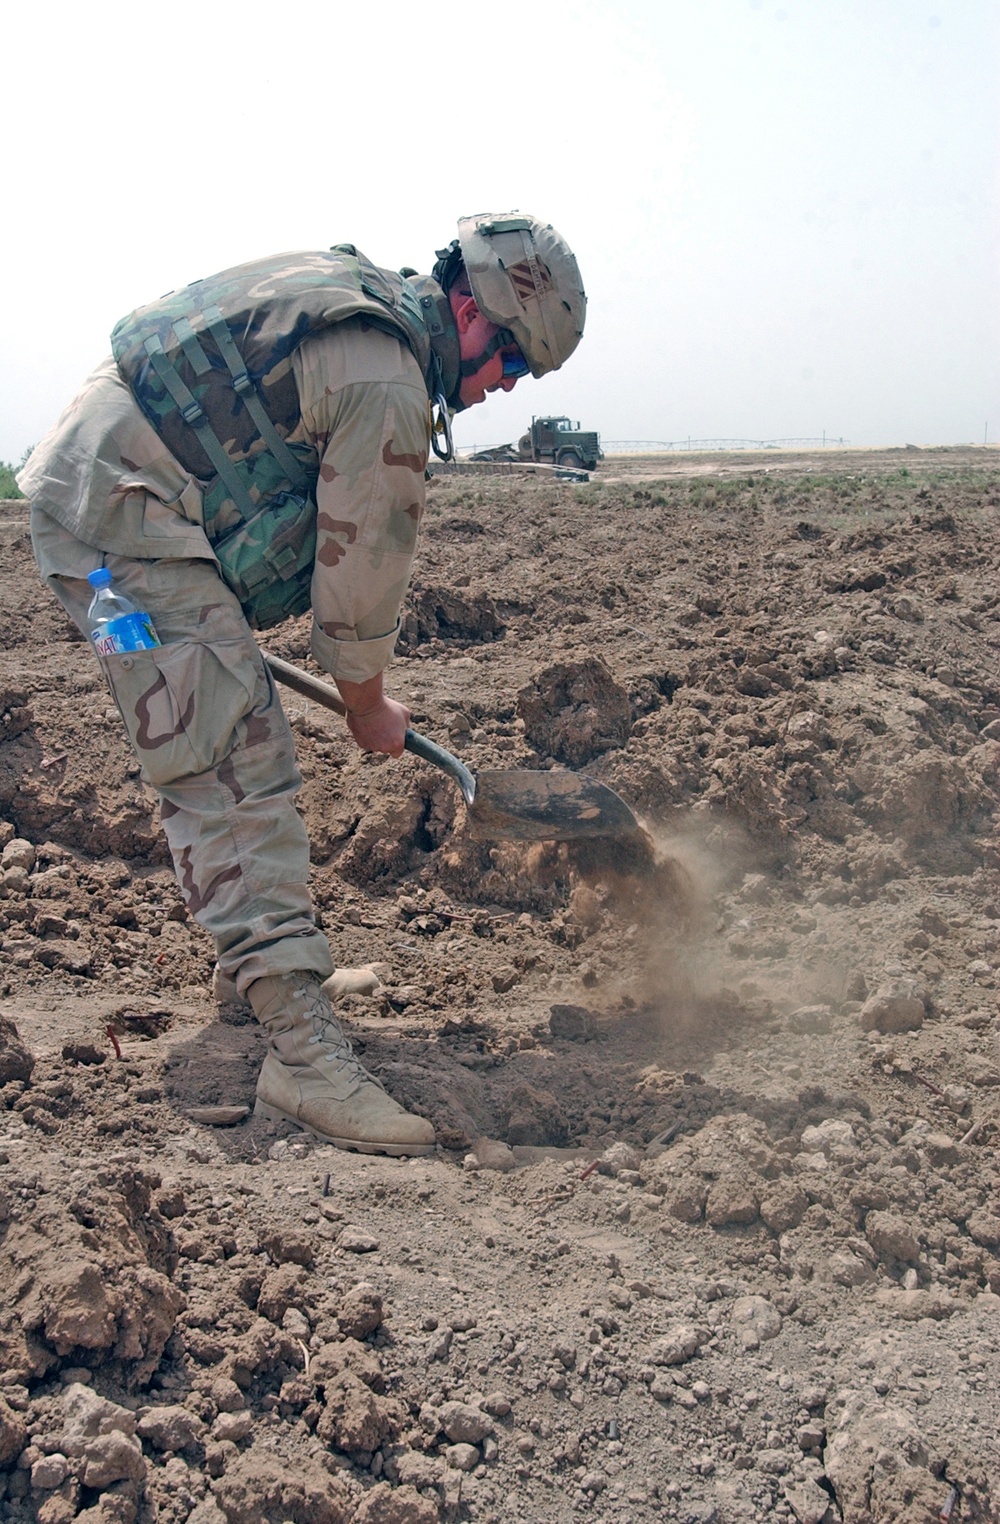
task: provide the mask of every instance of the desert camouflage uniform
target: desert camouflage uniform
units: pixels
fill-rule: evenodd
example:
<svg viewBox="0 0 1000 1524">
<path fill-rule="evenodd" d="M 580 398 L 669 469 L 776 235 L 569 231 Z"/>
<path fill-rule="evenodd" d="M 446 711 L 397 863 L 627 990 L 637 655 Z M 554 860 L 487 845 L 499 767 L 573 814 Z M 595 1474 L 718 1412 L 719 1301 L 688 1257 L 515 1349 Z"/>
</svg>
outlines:
<svg viewBox="0 0 1000 1524">
<path fill-rule="evenodd" d="M 308 889 L 308 840 L 294 803 L 300 784 L 289 725 L 238 600 L 218 575 L 216 559 L 204 529 L 201 491 L 146 421 L 110 358 L 98 368 L 20 473 L 19 485 L 32 502 L 32 538 L 40 573 L 82 630 L 92 593 L 85 577 L 100 564 L 108 567 L 115 587 L 152 616 L 162 647 L 100 659 L 146 778 L 159 791 L 163 826 L 189 910 L 215 938 L 220 966 L 244 991 L 256 978 L 308 969 L 324 977 L 333 969 L 327 942 L 316 926 Z M 302 419 L 288 441 L 317 451 L 317 551 L 311 588 L 313 656 L 333 677 L 359 683 L 382 672 L 392 654 L 423 505 L 428 439 L 427 393 L 419 365 L 400 339 L 350 319 L 303 343 L 292 360 Z"/>
</svg>

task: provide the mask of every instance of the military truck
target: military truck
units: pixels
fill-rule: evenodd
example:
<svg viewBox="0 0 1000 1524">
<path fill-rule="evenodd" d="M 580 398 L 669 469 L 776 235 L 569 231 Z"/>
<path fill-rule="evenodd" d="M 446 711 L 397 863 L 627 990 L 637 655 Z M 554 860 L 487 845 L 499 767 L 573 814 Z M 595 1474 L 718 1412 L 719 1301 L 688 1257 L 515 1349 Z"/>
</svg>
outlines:
<svg viewBox="0 0 1000 1524">
<path fill-rule="evenodd" d="M 595 470 L 598 460 L 603 459 L 598 433 L 591 431 L 581 431 L 579 423 L 561 416 L 533 417 L 530 430 L 519 439 L 517 448 L 519 459 L 537 462 L 549 462 L 565 469 Z"/>
</svg>

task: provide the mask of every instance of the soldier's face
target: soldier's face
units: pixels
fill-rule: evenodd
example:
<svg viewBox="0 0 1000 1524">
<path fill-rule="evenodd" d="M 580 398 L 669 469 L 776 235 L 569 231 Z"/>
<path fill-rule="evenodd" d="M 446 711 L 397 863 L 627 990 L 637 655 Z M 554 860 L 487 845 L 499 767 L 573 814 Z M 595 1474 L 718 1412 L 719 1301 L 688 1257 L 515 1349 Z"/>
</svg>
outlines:
<svg viewBox="0 0 1000 1524">
<path fill-rule="evenodd" d="M 498 326 L 483 316 L 472 297 L 453 289 L 450 298 L 459 336 L 460 356 L 463 361 L 475 360 L 488 346 L 499 330 Z M 496 351 L 473 375 L 462 377 L 459 390 L 460 399 L 466 408 L 484 401 L 487 392 L 512 390 L 518 378 L 504 375 L 502 351 Z"/>
</svg>

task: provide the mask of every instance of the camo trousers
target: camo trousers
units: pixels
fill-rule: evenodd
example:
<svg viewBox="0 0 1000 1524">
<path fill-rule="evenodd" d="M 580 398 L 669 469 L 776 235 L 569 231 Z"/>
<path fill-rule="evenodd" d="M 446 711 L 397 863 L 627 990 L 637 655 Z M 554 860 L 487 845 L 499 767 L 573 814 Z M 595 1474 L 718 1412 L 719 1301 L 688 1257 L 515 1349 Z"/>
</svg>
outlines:
<svg viewBox="0 0 1000 1524">
<path fill-rule="evenodd" d="M 146 780 L 159 791 L 161 819 L 182 893 L 193 917 L 214 937 L 220 968 L 243 992 L 258 977 L 309 969 L 324 978 L 334 970 L 327 941 L 318 929 L 308 888 L 309 848 L 305 829 L 294 802 L 302 781 L 295 764 L 293 737 L 276 691 L 239 604 L 209 560 L 133 559 L 94 551 L 44 513 L 32 511 L 32 536 L 40 563 L 60 570 L 45 579 L 76 625 L 86 633 L 86 613 L 92 597 L 86 574 L 103 563 L 111 573 L 114 587 L 151 616 L 162 646 L 99 659 Z"/>
</svg>

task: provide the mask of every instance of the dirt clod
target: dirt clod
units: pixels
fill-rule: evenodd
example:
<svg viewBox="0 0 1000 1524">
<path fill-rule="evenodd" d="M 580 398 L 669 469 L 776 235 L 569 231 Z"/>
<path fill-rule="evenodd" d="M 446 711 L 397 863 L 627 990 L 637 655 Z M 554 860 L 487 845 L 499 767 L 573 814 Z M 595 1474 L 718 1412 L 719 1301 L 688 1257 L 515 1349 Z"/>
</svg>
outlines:
<svg viewBox="0 0 1000 1524">
<path fill-rule="evenodd" d="M 540 671 L 518 695 L 517 711 L 524 724 L 526 736 L 543 755 L 549 755 L 573 768 L 580 768 L 607 750 L 625 745 L 631 729 L 631 711 L 627 691 L 616 682 L 607 666 L 599 658 L 587 657 L 580 661 L 557 663 Z"/>
</svg>

